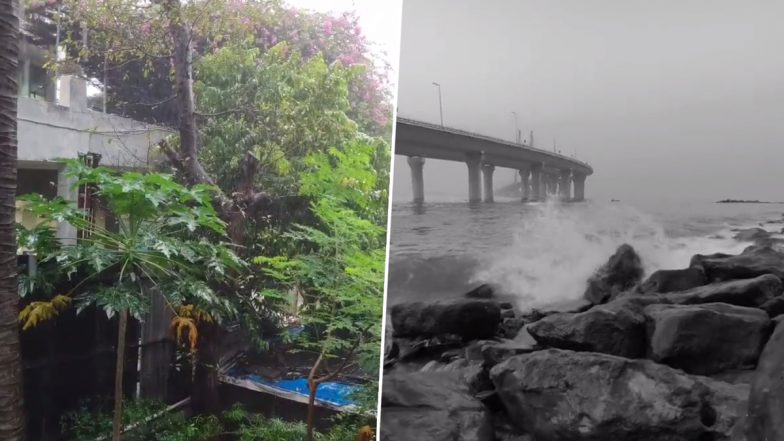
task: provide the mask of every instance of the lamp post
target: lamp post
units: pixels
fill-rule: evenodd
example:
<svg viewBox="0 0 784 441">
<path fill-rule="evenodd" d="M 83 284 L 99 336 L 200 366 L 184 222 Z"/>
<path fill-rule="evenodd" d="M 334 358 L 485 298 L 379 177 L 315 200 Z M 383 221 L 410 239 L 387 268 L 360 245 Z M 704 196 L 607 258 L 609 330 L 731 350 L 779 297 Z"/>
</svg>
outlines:
<svg viewBox="0 0 784 441">
<path fill-rule="evenodd" d="M 432 85 L 436 86 L 438 89 L 439 106 L 440 122 L 442 128 L 444 126 L 443 121 L 443 112 L 442 99 L 441 86 L 440 84 L 436 82 L 432 82 Z"/>
</svg>

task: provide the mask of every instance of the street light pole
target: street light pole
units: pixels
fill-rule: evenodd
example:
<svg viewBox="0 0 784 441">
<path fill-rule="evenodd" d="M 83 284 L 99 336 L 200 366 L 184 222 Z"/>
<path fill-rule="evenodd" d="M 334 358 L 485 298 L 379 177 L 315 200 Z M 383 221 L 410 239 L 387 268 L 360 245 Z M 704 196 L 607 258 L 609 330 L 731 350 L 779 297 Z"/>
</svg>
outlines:
<svg viewBox="0 0 784 441">
<path fill-rule="evenodd" d="M 519 144 L 520 142 L 520 136 L 518 122 L 518 116 L 517 112 L 513 111 L 511 112 L 514 117 L 515 125 L 515 143 Z"/>
<path fill-rule="evenodd" d="M 432 82 L 432 84 L 438 88 L 439 108 L 440 119 L 441 127 L 443 127 L 444 126 L 443 121 L 443 112 L 442 99 L 441 86 L 440 84 L 436 82 Z"/>
</svg>

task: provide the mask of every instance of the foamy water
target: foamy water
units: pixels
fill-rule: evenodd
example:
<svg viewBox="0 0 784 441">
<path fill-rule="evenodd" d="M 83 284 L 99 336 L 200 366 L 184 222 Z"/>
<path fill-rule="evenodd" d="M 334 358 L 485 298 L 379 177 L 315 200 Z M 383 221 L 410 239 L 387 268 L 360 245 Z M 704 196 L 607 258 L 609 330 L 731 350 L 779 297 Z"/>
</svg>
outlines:
<svg viewBox="0 0 784 441">
<path fill-rule="evenodd" d="M 522 307 L 546 304 L 579 298 L 584 291 L 586 280 L 623 243 L 631 244 L 640 255 L 647 274 L 659 269 L 685 268 L 693 255 L 720 252 L 738 254 L 750 244 L 733 239 L 733 229 L 759 226 L 778 234 L 784 226 L 783 205 L 721 204 L 694 204 L 664 207 L 658 210 L 643 210 L 621 203 L 600 203 L 562 204 L 555 202 L 528 204 L 509 202 L 489 205 L 457 203 L 427 204 L 421 207 L 408 204 L 393 206 L 389 277 L 389 303 L 415 299 L 447 297 L 460 294 L 478 283 L 493 282 L 514 297 Z"/>
</svg>

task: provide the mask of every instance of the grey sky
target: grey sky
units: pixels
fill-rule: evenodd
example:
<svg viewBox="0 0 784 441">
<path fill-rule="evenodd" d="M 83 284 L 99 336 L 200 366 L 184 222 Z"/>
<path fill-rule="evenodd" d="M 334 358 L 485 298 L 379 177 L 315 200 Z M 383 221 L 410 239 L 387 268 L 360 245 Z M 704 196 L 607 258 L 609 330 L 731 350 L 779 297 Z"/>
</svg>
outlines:
<svg viewBox="0 0 784 441">
<path fill-rule="evenodd" d="M 695 0 L 541 0 L 403 0 L 398 115 L 438 123 L 438 102 L 433 80 L 442 84 L 445 125 L 514 140 L 514 110 L 525 138 L 533 127 L 537 148 L 551 148 L 555 137 L 560 150 L 590 163 L 596 171 L 585 184 L 588 198 L 653 199 L 714 199 L 726 197 L 784 200 L 784 25 L 784 1 Z M 425 166 L 426 199 L 465 198 L 467 185 L 465 164 L 430 161 Z M 396 200 L 410 200 L 410 173 L 403 157 L 396 157 L 394 196 Z M 512 170 L 496 170 L 496 187 L 512 180 Z"/>
</svg>

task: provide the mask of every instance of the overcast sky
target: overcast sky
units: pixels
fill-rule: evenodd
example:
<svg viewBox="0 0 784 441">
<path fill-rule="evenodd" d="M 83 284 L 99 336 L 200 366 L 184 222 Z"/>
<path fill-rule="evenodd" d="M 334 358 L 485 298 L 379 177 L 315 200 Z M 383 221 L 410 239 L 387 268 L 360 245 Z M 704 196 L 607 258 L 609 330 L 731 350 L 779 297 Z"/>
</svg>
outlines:
<svg viewBox="0 0 784 441">
<path fill-rule="evenodd" d="M 401 12 L 401 0 L 286 0 L 287 4 L 298 7 L 323 12 L 338 14 L 349 11 L 353 11 L 357 14 L 362 31 L 370 41 L 373 52 L 382 59 L 387 61 L 392 69 L 390 76 L 391 83 L 396 81 L 399 52 Z"/>
<path fill-rule="evenodd" d="M 516 110 L 525 138 L 533 128 L 537 147 L 552 148 L 554 138 L 560 150 L 590 163 L 596 171 L 585 184 L 588 198 L 653 199 L 663 198 L 712 200 L 726 197 L 784 200 L 784 2 L 771 0 L 610 0 L 482 0 L 403 0 L 398 115 L 437 123 L 439 117 L 436 81 L 442 85 L 445 125 L 514 140 L 514 119 L 511 112 Z M 452 197 L 467 198 L 466 165 L 430 160 L 425 164 L 426 198 L 432 200 Z M 407 200 L 411 198 L 409 169 L 403 157 L 396 157 L 394 200 Z M 496 168 L 496 186 L 512 181 L 512 171 Z"/>
</svg>

